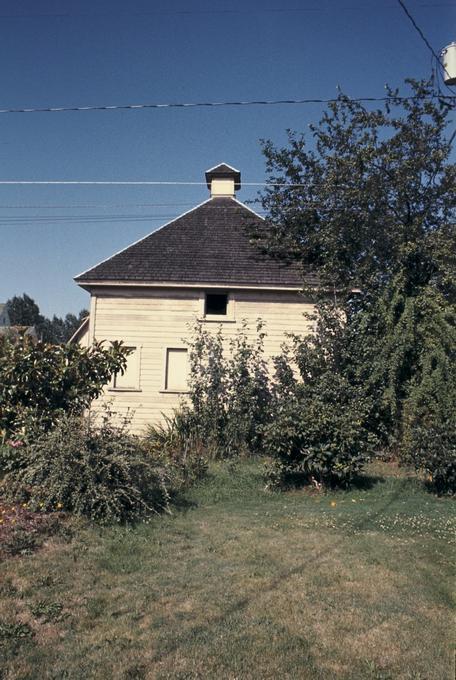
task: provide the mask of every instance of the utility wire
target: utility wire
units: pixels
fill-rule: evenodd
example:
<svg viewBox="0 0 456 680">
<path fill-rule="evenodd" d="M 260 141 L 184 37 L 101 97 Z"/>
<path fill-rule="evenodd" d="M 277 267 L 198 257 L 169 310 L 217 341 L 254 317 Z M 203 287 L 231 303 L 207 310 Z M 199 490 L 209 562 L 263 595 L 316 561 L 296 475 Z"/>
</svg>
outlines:
<svg viewBox="0 0 456 680">
<path fill-rule="evenodd" d="M 338 98 L 310 98 L 306 99 L 257 100 L 233 101 L 195 102 L 173 103 L 149 103 L 141 104 L 76 106 L 72 107 L 8 108 L 0 109 L 0 114 L 27 113 L 62 112 L 98 111 L 119 110 L 186 108 L 221 107 L 284 105 L 323 104 L 339 102 Z M 379 97 L 368 97 L 348 98 L 350 102 L 362 103 L 395 101 L 399 102 L 413 101 L 423 99 L 433 99 L 441 97 L 451 100 L 456 100 L 456 96 L 432 94 L 426 95 L 403 97 L 393 97 L 389 96 Z"/>
<path fill-rule="evenodd" d="M 45 18 L 61 18 L 82 17 L 93 18 L 107 16 L 111 17 L 116 16 L 136 16 L 173 15 L 195 15 L 218 14 L 248 14 L 271 13 L 297 13 L 330 12 L 334 10 L 329 6 L 316 6 L 314 7 L 266 8 L 244 9 L 231 8 L 213 9 L 197 9 L 175 10 L 171 9 L 161 10 L 152 10 L 141 12 L 129 12 L 125 11 L 113 12 L 65 12 L 53 13 L 7 14 L 1 14 L 0 19 L 22 19 Z M 337 9 L 345 11 L 371 11 L 379 9 L 390 9 L 394 7 L 393 3 L 380 6 L 376 5 L 351 5 L 340 5 Z M 440 3 L 422 3 L 417 6 L 427 8 L 450 7 L 454 4 L 446 2 Z"/>
<path fill-rule="evenodd" d="M 25 220 L 43 221 L 52 220 L 60 220 L 69 221 L 83 219 L 98 219 L 102 220 L 111 219 L 148 219 L 154 217 L 165 219 L 170 217 L 169 213 L 164 214 L 160 213 L 150 214 L 140 214 L 142 213 L 129 214 L 115 213 L 117 214 L 85 215 L 63 215 L 65 214 L 56 215 L 0 215 L 0 222 L 8 221 L 12 223 Z M 316 203 L 309 202 L 304 205 L 316 205 Z M 238 210 L 238 206 L 233 206 L 233 210 Z M 226 209 L 230 209 L 228 206 Z"/>
<path fill-rule="evenodd" d="M 0 15 L 1 19 L 55 18 L 65 18 L 78 17 L 93 18 L 107 16 L 111 17 L 116 16 L 133 17 L 165 15 L 200 15 L 215 14 L 219 15 L 273 13 L 301 13 L 324 12 L 332 11 L 327 7 L 307 7 L 302 8 L 272 8 L 238 9 L 233 8 L 221 9 L 208 9 L 200 10 L 196 9 L 184 10 L 156 10 L 141 12 L 84 12 L 50 13 L 12 14 L 4 14 Z M 376 6 L 367 7 L 351 5 L 353 6 L 341 6 L 340 10 L 369 10 L 376 9 Z"/>
<path fill-rule="evenodd" d="M 417 23 L 413 16 L 408 9 L 403 0 L 397 0 L 397 1 L 412 24 L 424 43 L 438 63 L 445 71 L 445 72 L 449 78 L 451 76 L 446 69 L 440 57 L 436 52 L 433 47 L 428 40 L 420 27 Z M 450 87 L 445 84 L 451 92 L 455 93 Z"/>
<path fill-rule="evenodd" d="M 30 224 L 42 225 L 61 224 L 79 224 L 77 223 L 87 224 L 91 223 L 100 224 L 122 223 L 126 222 L 130 223 L 143 222 L 171 220 L 177 218 L 179 215 L 163 215 L 159 216 L 116 217 L 99 218 L 97 217 L 82 217 L 70 219 L 61 218 L 35 219 L 33 217 L 14 220 L 6 219 L 0 219 L 0 226 L 5 226 L 13 228 L 17 226 L 26 226 Z"/>
<path fill-rule="evenodd" d="M 77 180 L 42 180 L 38 181 L 34 180 L 0 180 L 0 185 L 115 185 L 128 186 L 132 185 L 147 186 L 206 186 L 206 182 L 167 181 L 105 181 Z M 306 186 L 305 184 L 281 183 L 255 182 L 246 182 L 242 181 L 242 186 L 291 187 L 302 187 Z"/>
<path fill-rule="evenodd" d="M 52 204 L 30 205 L 0 205 L 0 210 L 7 209 L 19 209 L 23 210 L 34 209 L 73 209 L 124 208 L 163 207 L 182 207 L 194 205 L 193 203 L 125 203 L 119 204 L 111 203 L 109 204 Z"/>
</svg>

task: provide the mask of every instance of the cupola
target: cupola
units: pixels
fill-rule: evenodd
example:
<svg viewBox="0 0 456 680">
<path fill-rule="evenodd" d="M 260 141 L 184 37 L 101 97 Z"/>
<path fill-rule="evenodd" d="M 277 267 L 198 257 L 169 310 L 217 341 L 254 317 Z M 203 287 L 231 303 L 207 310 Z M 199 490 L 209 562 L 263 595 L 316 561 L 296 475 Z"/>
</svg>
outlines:
<svg viewBox="0 0 456 680">
<path fill-rule="evenodd" d="M 234 197 L 236 192 L 241 188 L 241 172 L 226 164 L 222 163 L 206 171 L 205 175 L 208 188 L 212 198 L 221 197 Z"/>
</svg>

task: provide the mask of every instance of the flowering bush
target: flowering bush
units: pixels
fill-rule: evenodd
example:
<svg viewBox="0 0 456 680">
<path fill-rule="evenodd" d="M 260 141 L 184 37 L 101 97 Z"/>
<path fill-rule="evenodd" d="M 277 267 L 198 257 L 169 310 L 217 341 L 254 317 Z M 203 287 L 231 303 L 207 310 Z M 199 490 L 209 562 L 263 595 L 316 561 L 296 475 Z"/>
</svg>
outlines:
<svg viewBox="0 0 456 680">
<path fill-rule="evenodd" d="M 26 466 L 13 469 L 5 475 L 0 490 L 5 498 L 28 502 L 31 509 L 51 510 L 60 509 L 101 522 L 113 522 L 131 521 L 167 507 L 169 495 L 168 491 L 169 475 L 164 465 L 146 452 L 139 439 L 127 433 L 126 425 L 116 426 L 112 424 L 110 414 L 106 414 L 98 424 L 89 416 L 63 416 L 52 430 L 44 433 L 33 443 L 28 446 Z"/>
</svg>

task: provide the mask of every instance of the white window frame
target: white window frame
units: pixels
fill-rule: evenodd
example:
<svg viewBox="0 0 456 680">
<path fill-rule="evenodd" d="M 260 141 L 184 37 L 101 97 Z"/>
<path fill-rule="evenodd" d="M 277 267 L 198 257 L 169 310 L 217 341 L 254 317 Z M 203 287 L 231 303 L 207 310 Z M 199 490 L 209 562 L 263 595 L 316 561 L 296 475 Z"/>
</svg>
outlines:
<svg viewBox="0 0 456 680">
<path fill-rule="evenodd" d="M 169 345 L 164 348 L 163 359 L 162 382 L 162 389 L 158 392 L 165 394 L 187 394 L 191 391 L 188 388 L 184 389 L 167 389 L 168 367 L 168 354 L 169 350 L 174 350 L 185 351 L 187 354 L 187 361 L 188 359 L 188 346 L 182 345 L 172 344 L 174 345 Z"/>
<path fill-rule="evenodd" d="M 114 392 L 141 392 L 141 374 L 142 352 L 142 345 L 137 345 L 135 346 L 126 344 L 125 347 L 134 350 L 138 356 L 136 373 L 135 380 L 135 386 L 125 386 L 127 387 L 120 386 L 116 386 L 115 382 L 116 378 L 116 374 L 112 376 L 108 390 Z M 128 363 L 128 356 L 127 361 Z"/>
</svg>

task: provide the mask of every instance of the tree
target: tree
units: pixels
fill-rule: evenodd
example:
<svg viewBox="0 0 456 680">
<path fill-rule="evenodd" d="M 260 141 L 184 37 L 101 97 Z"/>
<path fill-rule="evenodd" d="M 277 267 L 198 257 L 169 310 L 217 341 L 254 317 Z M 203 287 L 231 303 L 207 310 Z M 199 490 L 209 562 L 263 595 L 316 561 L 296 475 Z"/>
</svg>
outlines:
<svg viewBox="0 0 456 680">
<path fill-rule="evenodd" d="M 254 235 L 264 252 L 274 257 L 297 262 L 305 269 L 311 268 L 317 270 L 323 285 L 338 288 L 358 287 L 367 295 L 387 285 L 395 275 L 404 270 L 408 272 L 408 285 L 436 284 L 448 298 L 455 294 L 455 246 L 456 166 L 448 162 L 452 142 L 445 137 L 449 105 L 444 99 L 431 100 L 432 90 L 431 83 L 409 81 L 414 99 L 402 101 L 397 91 L 387 90 L 391 99 L 380 109 L 373 111 L 341 94 L 323 115 L 319 124 L 311 126 L 315 149 L 308 149 L 306 137 L 290 132 L 288 147 L 278 149 L 269 141 L 262 143 L 270 183 L 278 183 L 264 191 L 261 202 L 269 217 Z M 281 183 L 299 185 L 288 188 Z"/>
<path fill-rule="evenodd" d="M 83 321 L 89 314 L 88 310 L 82 309 L 77 316 L 70 313 L 63 318 L 58 317 L 55 315 L 50 319 L 45 319 L 40 328 L 42 339 L 47 342 L 58 344 L 67 342 L 72 337 Z"/>
<path fill-rule="evenodd" d="M 78 328 L 82 322 L 89 314 L 88 310 L 82 309 L 77 316 L 70 313 L 63 318 L 58 317 L 55 315 L 50 319 L 42 315 L 38 305 L 31 297 L 25 293 L 21 296 L 15 296 L 6 302 L 7 308 L 12 325 L 27 326 L 35 326 L 39 337 L 45 341 L 54 344 L 59 344 L 67 342 L 72 336 Z"/>
<path fill-rule="evenodd" d="M 113 341 L 107 348 L 100 343 L 95 343 L 89 348 L 83 348 L 76 344 L 54 345 L 42 342 L 35 343 L 25 335 L 18 340 L 0 336 L 0 442 L 14 435 L 23 438 L 32 437 L 42 431 L 50 428 L 66 413 L 80 414 L 102 393 L 104 386 L 110 379 L 114 373 L 125 370 L 129 350 L 121 342 Z"/>
<path fill-rule="evenodd" d="M 15 296 L 7 301 L 6 305 L 10 320 L 12 325 L 27 326 L 38 326 L 43 323 L 44 318 L 40 313 L 39 307 L 33 299 L 25 293 L 21 296 Z"/>
<path fill-rule="evenodd" d="M 306 343 L 300 346 L 307 363 L 302 379 L 317 386 L 329 370 L 335 376 L 334 385 L 342 378 L 361 390 L 372 409 L 363 415 L 362 425 L 409 461 L 439 477 L 439 488 L 455 487 L 455 420 L 448 415 L 456 410 L 456 389 L 452 367 L 455 363 L 456 238 L 455 202 L 456 165 L 449 161 L 453 137 L 446 139 L 449 105 L 444 98 L 434 99 L 431 83 L 408 80 L 413 98 L 402 100 L 397 91 L 388 90 L 389 99 L 380 110 L 371 111 L 341 94 L 311 129 L 315 143 L 309 151 L 305 137 L 289 132 L 288 146 L 277 150 L 271 142 L 263 142 L 270 185 L 260 199 L 270 216 L 253 236 L 264 253 L 318 272 L 321 284 L 316 298 L 326 344 L 323 353 Z M 335 333 L 327 309 L 329 299 L 345 320 Z M 441 449 L 432 448 L 433 435 Z M 422 434 L 426 426 L 431 433 L 425 439 Z"/>
</svg>

